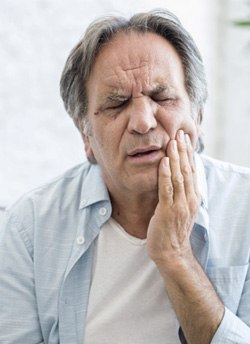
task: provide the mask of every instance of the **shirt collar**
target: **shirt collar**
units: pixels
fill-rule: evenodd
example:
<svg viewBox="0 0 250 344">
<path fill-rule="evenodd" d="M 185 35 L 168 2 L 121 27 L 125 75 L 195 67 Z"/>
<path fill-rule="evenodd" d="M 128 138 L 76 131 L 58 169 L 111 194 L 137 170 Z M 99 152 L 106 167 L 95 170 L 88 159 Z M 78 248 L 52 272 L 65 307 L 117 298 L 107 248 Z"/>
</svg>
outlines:
<svg viewBox="0 0 250 344">
<path fill-rule="evenodd" d="M 103 179 L 102 174 L 100 168 L 97 164 L 89 164 L 89 167 L 86 175 L 83 176 L 83 180 L 82 185 L 80 202 L 79 207 L 81 209 L 98 202 L 103 201 L 110 201 L 110 199 L 108 191 Z"/>
<path fill-rule="evenodd" d="M 79 207 L 81 209 L 86 207 L 92 204 L 102 201 L 110 201 L 109 193 L 103 179 L 102 175 L 101 170 L 98 164 L 89 164 L 87 175 L 83 177 L 84 179 L 82 185 L 81 195 Z M 201 196 L 201 204 L 199 208 L 195 222 L 208 230 L 208 216 L 207 212 L 208 208 L 208 197 L 207 184 L 205 172 L 202 160 L 199 154 L 195 153 L 194 157 L 196 170 L 198 188 Z"/>
</svg>

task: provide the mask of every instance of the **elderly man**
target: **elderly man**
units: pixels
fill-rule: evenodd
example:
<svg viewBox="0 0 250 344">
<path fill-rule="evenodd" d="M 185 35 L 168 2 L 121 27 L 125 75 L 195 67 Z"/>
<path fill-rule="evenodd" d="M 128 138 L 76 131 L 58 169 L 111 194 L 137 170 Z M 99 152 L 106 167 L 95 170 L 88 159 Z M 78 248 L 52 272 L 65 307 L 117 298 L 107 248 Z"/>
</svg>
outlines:
<svg viewBox="0 0 250 344">
<path fill-rule="evenodd" d="M 167 11 L 154 11 L 147 13 L 137 14 L 128 20 L 120 17 L 106 17 L 91 24 L 83 38 L 73 50 L 66 63 L 61 80 L 61 93 L 66 108 L 82 135 L 88 162 L 74 168 L 52 182 L 26 195 L 7 211 L 4 227 L 1 231 L 0 320 L 0 343 L 35 344 L 39 343 L 54 344 L 145 344 L 188 343 L 193 344 L 250 343 L 250 278 L 249 263 L 250 241 L 250 171 L 202 156 L 198 152 L 202 150 L 200 127 L 206 95 L 206 85 L 201 57 L 192 39 L 175 16 Z"/>
</svg>

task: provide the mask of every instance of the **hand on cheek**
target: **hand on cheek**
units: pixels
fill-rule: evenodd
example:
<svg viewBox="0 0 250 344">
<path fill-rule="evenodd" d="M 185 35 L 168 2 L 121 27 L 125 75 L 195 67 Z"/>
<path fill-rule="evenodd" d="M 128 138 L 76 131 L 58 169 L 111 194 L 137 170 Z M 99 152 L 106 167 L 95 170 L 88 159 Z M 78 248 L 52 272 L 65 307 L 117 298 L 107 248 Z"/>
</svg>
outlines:
<svg viewBox="0 0 250 344">
<path fill-rule="evenodd" d="M 194 222 L 195 216 L 199 207 L 200 199 L 197 187 L 194 163 L 193 158 L 193 149 L 188 135 L 185 135 L 181 129 L 177 134 L 176 139 L 169 142 L 167 150 L 167 157 L 163 158 L 159 167 L 159 202 L 156 208 L 155 213 L 150 222 L 148 230 L 148 248 L 151 258 L 156 261 L 173 257 L 177 257 L 184 256 L 191 253 L 190 236 Z"/>
</svg>

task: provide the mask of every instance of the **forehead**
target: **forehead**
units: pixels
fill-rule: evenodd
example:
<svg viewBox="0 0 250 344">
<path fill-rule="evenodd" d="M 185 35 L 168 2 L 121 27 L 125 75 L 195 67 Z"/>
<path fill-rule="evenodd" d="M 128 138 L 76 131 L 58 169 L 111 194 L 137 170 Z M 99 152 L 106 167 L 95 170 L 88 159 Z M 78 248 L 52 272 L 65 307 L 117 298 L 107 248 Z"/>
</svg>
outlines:
<svg viewBox="0 0 250 344">
<path fill-rule="evenodd" d="M 184 75 L 181 60 L 175 49 L 167 40 L 155 33 L 140 33 L 132 31 L 128 32 L 121 32 L 115 35 L 113 39 L 100 49 L 91 71 L 89 81 L 91 81 L 93 88 L 93 82 L 100 82 L 104 84 L 106 88 L 122 88 L 127 87 L 129 83 L 137 84 L 140 83 L 142 88 L 153 84 L 169 84 L 169 86 L 180 86 L 184 85 Z"/>
</svg>

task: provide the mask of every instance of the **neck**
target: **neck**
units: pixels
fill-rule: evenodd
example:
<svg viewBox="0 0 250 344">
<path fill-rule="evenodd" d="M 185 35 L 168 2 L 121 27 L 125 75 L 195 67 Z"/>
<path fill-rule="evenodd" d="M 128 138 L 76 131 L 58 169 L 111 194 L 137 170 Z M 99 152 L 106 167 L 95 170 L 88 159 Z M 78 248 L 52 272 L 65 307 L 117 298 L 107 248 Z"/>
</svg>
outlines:
<svg viewBox="0 0 250 344">
<path fill-rule="evenodd" d="M 112 217 L 122 226 L 127 233 L 138 238 L 142 239 L 146 238 L 147 234 L 147 230 L 150 220 L 154 213 L 155 208 L 158 202 L 158 194 L 154 192 L 150 192 L 146 194 L 135 195 L 135 194 L 119 197 L 111 195 L 112 205 L 113 209 L 112 213 Z"/>
</svg>

